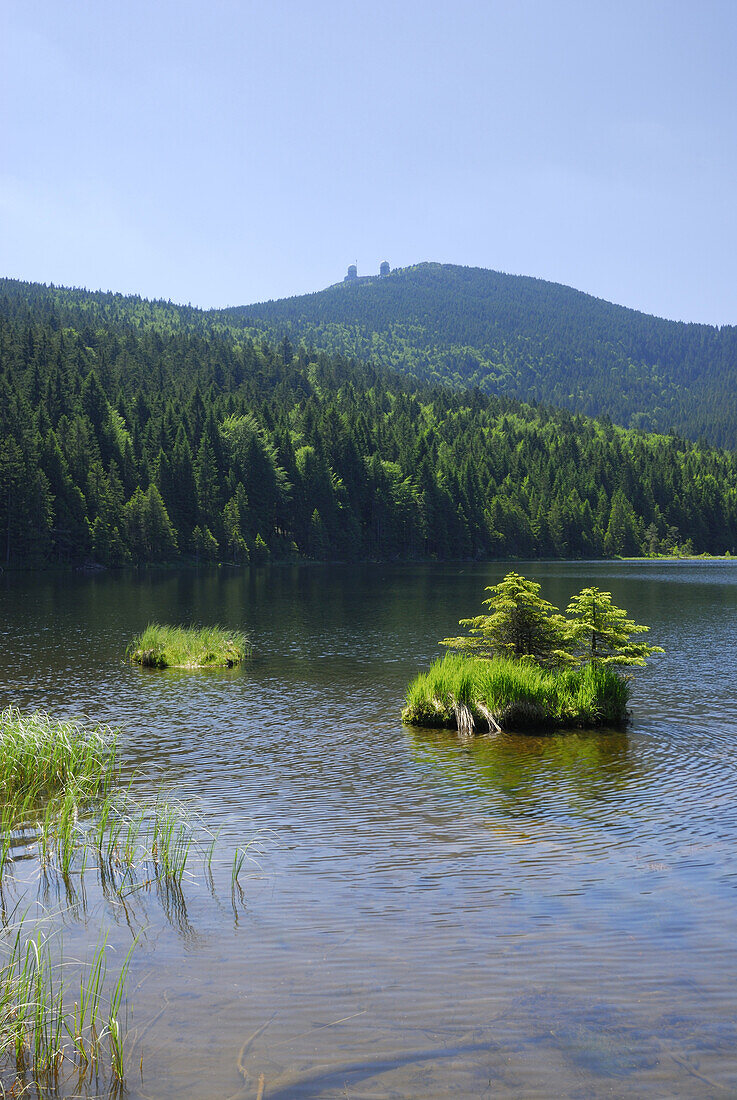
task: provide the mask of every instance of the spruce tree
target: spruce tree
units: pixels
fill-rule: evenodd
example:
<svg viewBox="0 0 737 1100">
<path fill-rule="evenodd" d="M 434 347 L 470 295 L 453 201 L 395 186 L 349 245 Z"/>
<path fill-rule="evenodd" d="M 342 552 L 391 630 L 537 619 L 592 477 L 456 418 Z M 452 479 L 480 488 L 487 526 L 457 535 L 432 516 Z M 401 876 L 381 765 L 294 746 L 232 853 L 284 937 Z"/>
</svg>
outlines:
<svg viewBox="0 0 737 1100">
<path fill-rule="evenodd" d="M 630 640 L 632 635 L 647 632 L 649 627 L 637 624 L 627 617 L 627 612 L 612 603 L 612 594 L 595 587 L 588 587 L 572 598 L 566 612 L 569 617 L 568 639 L 576 650 L 581 663 L 589 661 L 592 665 L 643 666 L 647 657 L 663 652 L 662 648 Z"/>
<path fill-rule="evenodd" d="M 557 608 L 539 596 L 541 585 L 511 571 L 498 585 L 485 588 L 492 595 L 482 603 L 489 608 L 489 613 L 460 621 L 459 625 L 468 628 L 468 636 L 442 639 L 441 644 L 460 651 L 487 658 L 500 655 L 518 659 L 528 659 L 544 665 L 568 664 L 572 657 L 564 650 L 565 623 Z"/>
</svg>

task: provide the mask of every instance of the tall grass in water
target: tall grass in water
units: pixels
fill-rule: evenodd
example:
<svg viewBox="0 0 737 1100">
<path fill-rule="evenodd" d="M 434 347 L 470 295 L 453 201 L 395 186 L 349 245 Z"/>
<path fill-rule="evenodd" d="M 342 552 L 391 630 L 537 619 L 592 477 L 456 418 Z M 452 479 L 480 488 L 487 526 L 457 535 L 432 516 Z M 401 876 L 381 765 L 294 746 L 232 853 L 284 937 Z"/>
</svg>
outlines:
<svg viewBox="0 0 737 1100">
<path fill-rule="evenodd" d="M 197 852 L 213 896 L 215 891 L 212 869 L 215 841 L 208 832 L 206 845 L 201 843 L 196 818 L 168 797 L 140 803 L 118 784 L 115 731 L 68 721 L 56 722 L 43 713 L 26 716 L 11 708 L 0 713 L 0 1097 L 97 1093 L 100 1080 L 111 1083 L 106 1096 L 121 1095 L 125 1059 L 120 1012 L 130 960 L 130 952 L 117 979 L 107 980 L 107 933 L 102 933 L 90 963 L 77 971 L 73 986 L 67 979 L 71 964 L 62 958 L 60 941 L 38 929 L 9 924 L 5 892 L 30 887 L 31 880 L 20 881 L 15 871 L 4 881 L 19 848 L 26 857 L 32 844 L 36 849 L 37 905 L 47 914 L 50 889 L 64 890 L 65 918 L 86 912 L 85 879 L 96 867 L 103 898 L 122 912 L 131 929 L 143 922 L 130 895 L 153 887 L 167 919 L 187 937 L 195 934 L 187 918 L 183 883 Z M 242 893 L 238 879 L 245 853 L 238 849 L 231 878 L 231 894 Z M 13 905 L 16 913 L 26 899 L 20 897 Z"/>
<path fill-rule="evenodd" d="M 0 967 L 0 1076 L 4 1081 L 13 1076 L 21 1092 L 11 1091 L 7 1095 L 20 1095 L 34 1087 L 37 1095 L 56 1094 L 61 1085 L 72 1076 L 76 1085 L 96 1083 L 101 1075 L 108 1075 L 112 1082 L 123 1082 L 123 1049 L 119 1015 L 134 943 L 124 961 L 115 986 L 106 999 L 106 935 L 97 945 L 90 964 L 80 973 L 78 990 L 73 1005 L 69 1003 L 73 994 L 64 977 L 66 966 L 61 947 L 37 930 L 35 935 L 27 935 L 23 920 L 11 930 L 5 930 Z"/>
<path fill-rule="evenodd" d="M 0 799 L 5 805 L 14 804 L 19 810 L 34 808 L 59 796 L 65 797 L 71 791 L 78 803 L 87 802 L 105 793 L 116 778 L 116 733 L 104 726 L 87 726 L 78 721 L 53 719 L 42 711 L 23 716 L 16 708 L 9 707 L 0 712 Z"/>
<path fill-rule="evenodd" d="M 450 654 L 435 662 L 428 672 L 419 674 L 409 686 L 402 720 L 415 725 L 456 727 L 459 703 L 468 707 L 476 724 L 486 728 L 490 717 L 503 729 L 522 731 L 545 727 L 584 726 L 621 723 L 625 718 L 629 691 L 628 682 L 611 668 L 586 666 L 580 669 L 556 671 L 543 669 L 534 664 L 500 657 L 489 660 Z"/>
<path fill-rule="evenodd" d="M 217 626 L 202 628 L 193 627 L 187 628 L 150 623 L 142 633 L 133 639 L 128 648 L 127 655 L 131 661 L 147 667 L 166 668 L 232 667 L 245 659 L 252 652 L 249 638 L 242 632 L 226 631 Z"/>
<path fill-rule="evenodd" d="M 175 807 L 166 802 L 158 803 L 153 824 L 152 855 L 156 867 L 161 866 L 165 878 L 179 884 L 182 880 L 193 839 L 191 828 L 188 822 Z"/>
<path fill-rule="evenodd" d="M 62 875 L 68 876 L 78 844 L 78 820 L 80 812 L 94 802 L 107 797 L 118 773 L 116 755 L 117 741 L 116 732 L 104 726 L 89 726 L 74 720 L 56 720 L 41 712 L 24 715 L 13 707 L 0 711 L 0 885 L 4 873 L 12 863 L 12 848 L 27 844 L 29 831 L 37 833 L 39 858 L 42 871 L 56 859 Z"/>
<path fill-rule="evenodd" d="M 12 850 L 17 845 L 25 849 L 29 840 L 36 840 L 41 871 L 54 870 L 68 880 L 80 852 L 84 866 L 89 854 L 96 853 L 98 865 L 114 875 L 120 869 L 132 873 L 136 866 L 151 865 L 154 877 L 181 884 L 195 833 L 187 814 L 170 800 L 157 799 L 153 810 L 132 800 L 126 791 L 117 791 L 113 785 L 118 778 L 115 732 L 105 727 L 88 727 L 77 721 L 56 721 L 41 712 L 25 716 L 11 707 L 0 713 L 0 889 L 4 873 L 12 864 Z M 95 816 L 90 823 L 80 822 L 80 816 L 94 806 Z"/>
<path fill-rule="evenodd" d="M 26 850 L 29 841 L 36 843 L 41 872 L 55 870 L 66 880 L 74 869 L 83 874 L 89 856 L 93 854 L 101 874 L 117 893 L 134 885 L 137 870 L 143 870 L 145 878 L 180 887 L 194 848 L 200 850 L 206 877 L 212 875 L 213 844 L 202 852 L 195 821 L 182 806 L 163 796 L 152 805 L 135 801 L 127 790 L 117 790 L 116 732 L 106 727 L 88 727 L 77 721 L 55 721 L 42 712 L 25 716 L 11 707 L 0 713 L 0 887 L 16 845 Z"/>
</svg>

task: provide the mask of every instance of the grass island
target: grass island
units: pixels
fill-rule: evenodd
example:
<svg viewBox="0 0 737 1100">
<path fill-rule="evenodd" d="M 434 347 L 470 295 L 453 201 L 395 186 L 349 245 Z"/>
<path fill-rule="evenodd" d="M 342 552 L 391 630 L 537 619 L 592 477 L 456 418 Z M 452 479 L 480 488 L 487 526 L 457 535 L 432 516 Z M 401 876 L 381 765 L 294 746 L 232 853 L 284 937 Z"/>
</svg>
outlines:
<svg viewBox="0 0 737 1100">
<path fill-rule="evenodd" d="M 585 588 L 570 600 L 565 617 L 551 604 L 539 597 L 540 585 L 512 572 L 500 584 L 486 588 L 491 597 L 483 602 L 490 613 L 459 621 L 468 630 L 464 636 L 443 639 L 441 643 L 455 651 L 436 661 L 427 673 L 420 673 L 409 685 L 402 719 L 411 725 L 451 727 L 467 735 L 479 730 L 526 732 L 571 727 L 619 726 L 627 721 L 630 684 L 619 668 L 645 665 L 645 658 L 663 650 L 630 638 L 649 629 L 627 618 L 627 612 L 613 604 L 611 594 L 596 588 Z"/>
<path fill-rule="evenodd" d="M 488 659 L 447 653 L 425 673 L 420 673 L 409 686 L 402 720 L 409 724 L 431 727 L 457 728 L 461 733 L 471 733 L 477 730 L 495 732 L 525 732 L 556 728 L 584 728 L 621 725 L 626 719 L 630 683 L 612 668 L 598 668 L 589 664 L 577 669 L 549 669 L 500 656 Z"/>
<path fill-rule="evenodd" d="M 177 668 L 190 669 L 212 667 L 224 667 L 231 668 L 244 661 L 251 651 L 250 641 L 243 632 L 227 631 L 219 627 L 179 627 L 150 623 L 142 633 L 134 638 L 128 647 L 127 656 L 132 663 L 151 668 Z"/>
</svg>

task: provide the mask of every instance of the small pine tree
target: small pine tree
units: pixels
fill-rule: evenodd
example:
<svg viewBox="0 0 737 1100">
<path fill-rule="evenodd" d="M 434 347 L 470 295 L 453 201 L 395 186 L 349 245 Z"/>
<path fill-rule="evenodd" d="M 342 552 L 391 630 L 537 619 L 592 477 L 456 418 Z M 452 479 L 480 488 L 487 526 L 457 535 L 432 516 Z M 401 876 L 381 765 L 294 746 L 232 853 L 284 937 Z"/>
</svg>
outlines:
<svg viewBox="0 0 737 1100">
<path fill-rule="evenodd" d="M 310 556 L 315 559 L 320 560 L 324 558 L 326 553 L 326 537 L 323 523 L 318 509 L 314 509 L 310 522 L 309 539 L 308 543 Z"/>
<path fill-rule="evenodd" d="M 248 561 L 249 555 L 248 548 L 242 530 L 241 512 L 238 503 L 237 497 L 233 496 L 226 505 L 223 514 L 223 526 L 225 533 L 225 544 L 234 563 L 241 561 Z"/>
<path fill-rule="evenodd" d="M 618 490 L 613 494 L 611 511 L 608 525 L 604 538 L 604 549 L 606 553 L 612 555 L 627 556 L 638 555 L 641 551 L 641 541 L 638 537 L 636 516 L 632 505 L 625 496 L 622 490 Z"/>
<path fill-rule="evenodd" d="M 156 486 L 152 482 L 145 495 L 145 516 L 148 559 L 162 561 L 170 560 L 178 554 L 177 537 L 160 493 Z"/>
<path fill-rule="evenodd" d="M 196 560 L 210 562 L 217 560 L 219 548 L 217 541 L 208 527 L 201 528 L 198 524 L 194 529 L 192 537 L 192 545 L 195 555 Z"/>
<path fill-rule="evenodd" d="M 539 596 L 541 586 L 514 572 L 509 572 L 500 584 L 485 589 L 492 594 L 483 604 L 491 610 L 489 614 L 461 620 L 459 625 L 469 628 L 469 636 L 443 639 L 440 643 L 454 649 L 483 657 L 502 655 L 518 659 L 530 659 L 542 664 L 552 665 L 570 663 L 573 657 L 564 650 L 565 623 L 557 608 Z"/>
<path fill-rule="evenodd" d="M 99 515 L 95 520 L 92 529 L 92 548 L 95 559 L 102 564 L 112 567 L 119 567 L 125 564 L 129 559 L 129 555 L 123 543 L 118 527 L 104 522 Z"/>
<path fill-rule="evenodd" d="M 270 552 L 269 548 L 262 537 L 260 533 L 257 533 L 251 553 L 251 559 L 254 564 L 265 564 L 270 558 Z"/>
<path fill-rule="evenodd" d="M 568 640 L 576 648 L 581 663 L 588 661 L 593 665 L 634 666 L 644 666 L 646 657 L 663 652 L 662 648 L 641 642 L 630 642 L 631 635 L 646 632 L 650 629 L 627 618 L 627 612 L 613 604 L 611 593 L 602 591 L 597 586 L 584 589 L 571 599 L 566 613 L 569 617 L 568 630 Z"/>
</svg>

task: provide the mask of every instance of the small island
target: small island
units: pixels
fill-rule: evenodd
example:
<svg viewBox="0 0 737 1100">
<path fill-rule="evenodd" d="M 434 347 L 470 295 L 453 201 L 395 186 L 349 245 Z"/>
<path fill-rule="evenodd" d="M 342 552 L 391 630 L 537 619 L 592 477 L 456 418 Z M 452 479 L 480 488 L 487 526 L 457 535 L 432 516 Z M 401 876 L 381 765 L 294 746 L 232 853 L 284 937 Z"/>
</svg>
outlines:
<svg viewBox="0 0 737 1100">
<path fill-rule="evenodd" d="M 149 668 L 176 668 L 191 669 L 211 667 L 234 667 L 250 655 L 251 647 L 248 637 L 243 632 L 227 631 L 217 626 L 186 628 L 150 623 L 142 633 L 134 638 L 126 651 L 130 661 Z"/>
<path fill-rule="evenodd" d="M 630 682 L 619 669 L 645 664 L 645 658 L 664 650 L 630 638 L 649 629 L 627 618 L 627 612 L 613 604 L 611 594 L 594 587 L 586 588 L 571 599 L 564 618 L 554 606 L 541 598 L 539 585 L 511 571 L 500 584 L 486 589 L 491 595 L 484 603 L 490 613 L 459 621 L 469 632 L 464 636 L 442 639 L 442 644 L 457 652 L 445 656 L 410 683 L 402 721 L 413 725 L 455 728 L 466 736 L 479 730 L 497 732 L 529 732 L 568 727 L 622 726 L 627 720 Z"/>
</svg>

